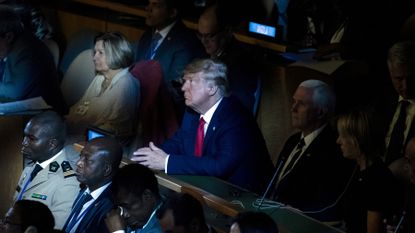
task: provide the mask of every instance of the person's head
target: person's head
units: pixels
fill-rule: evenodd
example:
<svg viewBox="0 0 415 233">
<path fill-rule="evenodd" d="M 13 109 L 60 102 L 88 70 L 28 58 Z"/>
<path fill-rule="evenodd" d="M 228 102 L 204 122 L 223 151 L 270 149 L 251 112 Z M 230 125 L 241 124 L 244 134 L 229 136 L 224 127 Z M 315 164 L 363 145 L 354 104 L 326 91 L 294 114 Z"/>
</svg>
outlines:
<svg viewBox="0 0 415 233">
<path fill-rule="evenodd" d="M 116 139 L 109 137 L 98 137 L 100 138 L 95 138 L 88 142 L 82 150 L 79 159 L 76 164 L 76 174 L 78 181 L 84 184 L 92 191 L 111 181 L 113 177 L 118 170 L 122 157 L 123 152 L 122 148 Z"/>
<path fill-rule="evenodd" d="M 415 136 L 408 141 L 405 151 L 405 157 L 407 160 L 408 169 L 409 177 L 411 183 L 415 184 Z"/>
<path fill-rule="evenodd" d="M 3 223 L 0 223 L 0 232 L 3 233 L 47 233 L 52 232 L 55 224 L 54 218 L 51 212 L 47 206 L 43 203 L 31 200 L 19 200 L 9 209 L 4 218 Z"/>
<path fill-rule="evenodd" d="M 160 197 L 157 180 L 153 172 L 148 168 L 140 164 L 130 164 L 121 168 L 113 178 L 112 186 L 112 190 L 116 206 L 120 206 L 125 210 L 122 216 L 127 226 L 133 229 L 142 228 L 149 219 L 152 213 L 160 201 Z"/>
<path fill-rule="evenodd" d="M 14 41 L 17 36 L 23 32 L 23 25 L 18 15 L 13 9 L 14 8 L 4 5 L 0 5 L 0 59 L 2 59 L 7 56 L 7 54 L 11 47 L 12 42 Z"/>
<path fill-rule="evenodd" d="M 26 125 L 24 131 L 24 138 L 22 144 L 22 154 L 27 158 L 34 161 L 42 162 L 50 158 L 60 151 L 63 147 L 65 142 L 66 132 L 66 126 L 63 118 L 55 112 L 51 111 L 46 111 L 34 116 Z"/>
<path fill-rule="evenodd" d="M 293 101 L 291 110 L 292 126 L 302 131 L 304 135 L 307 135 L 320 127 L 327 122 L 330 116 L 334 113 L 335 109 L 335 96 L 331 88 L 327 84 L 322 81 L 318 80 L 307 80 L 300 83 L 293 96 Z"/>
<path fill-rule="evenodd" d="M 166 202 L 162 205 L 158 211 L 158 217 L 163 230 L 163 232 L 174 233 L 204 233 L 208 232 L 208 228 L 206 224 L 204 215 L 203 208 L 200 202 L 189 194 L 185 193 L 170 196 Z"/>
<path fill-rule="evenodd" d="M 212 57 L 223 51 L 225 46 L 232 37 L 232 33 L 231 26 L 227 24 L 223 18 L 219 14 L 218 5 L 213 5 L 206 8 L 199 18 L 197 35 L 204 47 L 207 54 L 208 54 Z"/>
<path fill-rule="evenodd" d="M 99 73 L 105 72 L 109 70 L 115 70 L 129 67 L 133 62 L 133 57 L 134 55 L 130 44 L 126 38 L 121 33 L 115 32 L 105 32 L 107 33 L 102 33 L 96 36 L 94 40 L 93 60 L 95 65 L 95 70 Z"/>
<path fill-rule="evenodd" d="M 367 162 L 371 162 L 375 158 L 380 156 L 383 152 L 383 139 L 380 133 L 378 132 L 379 128 L 376 124 L 376 120 L 371 112 L 367 111 L 355 110 L 338 116 L 337 127 L 339 135 L 337 141 L 341 148 L 344 157 L 350 159 L 356 160 L 360 166 L 367 166 Z"/>
<path fill-rule="evenodd" d="M 221 98 L 229 95 L 229 85 L 227 79 L 227 68 L 225 64 L 211 59 L 204 59 L 202 60 L 197 60 L 187 65 L 184 70 L 182 91 L 184 92 L 185 102 L 186 105 L 196 111 L 203 114 Z"/>
<path fill-rule="evenodd" d="M 388 66 L 391 80 L 394 87 L 397 93 L 401 96 L 406 99 L 415 99 L 415 41 L 405 41 L 403 42 L 399 42 L 395 44 L 389 49 L 388 56 Z"/>
<path fill-rule="evenodd" d="M 248 212 L 240 213 L 233 221 L 230 229 L 230 233 L 278 233 L 278 228 L 276 224 L 268 214 L 261 212 L 256 212 L 250 211 Z"/>
<path fill-rule="evenodd" d="M 181 8 L 181 4 L 182 0 L 149 0 L 146 9 L 146 25 L 153 28 L 160 30 L 164 28 L 179 18 Z"/>
</svg>

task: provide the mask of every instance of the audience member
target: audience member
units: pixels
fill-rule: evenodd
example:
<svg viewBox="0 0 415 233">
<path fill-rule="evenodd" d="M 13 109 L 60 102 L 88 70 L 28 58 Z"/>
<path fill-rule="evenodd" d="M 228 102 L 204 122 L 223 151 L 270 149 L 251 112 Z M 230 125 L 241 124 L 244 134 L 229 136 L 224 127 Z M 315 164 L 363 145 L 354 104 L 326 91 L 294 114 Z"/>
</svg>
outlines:
<svg viewBox="0 0 415 233">
<path fill-rule="evenodd" d="M 403 151 L 409 138 L 415 136 L 415 67 L 415 42 L 411 41 L 406 41 L 404 42 L 398 42 L 390 48 L 388 55 L 388 66 L 391 80 L 394 88 L 399 97 L 396 105 L 395 112 L 391 121 L 389 127 L 385 140 L 387 148 L 384 158 L 384 160 L 388 165 L 397 159 L 403 157 Z"/>
<path fill-rule="evenodd" d="M 378 130 L 375 119 L 369 113 L 361 111 L 354 111 L 340 116 L 337 125 L 339 135 L 337 142 L 340 146 L 345 158 L 356 161 L 358 169 L 354 173 L 353 178 L 348 186 L 344 197 L 345 211 L 346 232 L 356 233 L 373 232 L 384 232 L 382 219 L 395 211 L 398 206 L 399 188 L 397 181 L 391 172 L 380 158 L 383 148 L 383 139 Z"/>
<path fill-rule="evenodd" d="M 267 213 L 259 212 L 247 211 L 249 212 L 244 212 L 239 214 L 233 221 L 230 229 L 230 233 L 279 233 L 278 228 L 276 224 L 271 217 L 266 214 Z"/>
<path fill-rule="evenodd" d="M 189 107 L 185 113 L 181 127 L 176 133 L 159 148 L 150 141 L 149 147 L 143 147 L 134 152 L 133 160 L 153 169 L 163 170 L 168 174 L 184 174 L 214 176 L 255 192 L 263 192 L 266 181 L 272 171 L 272 164 L 262 135 L 252 115 L 236 98 L 228 97 L 228 87 L 226 71 L 226 66 L 222 63 L 209 59 L 193 61 L 184 69 L 184 83 L 182 87 L 185 98 L 185 103 Z"/>
<path fill-rule="evenodd" d="M 403 179 L 405 186 L 405 194 L 403 200 L 403 207 L 401 211 L 391 218 L 385 220 L 387 224 L 387 233 L 397 233 L 395 232 L 403 233 L 410 233 L 415 232 L 415 176 L 415 137 L 411 137 L 413 138 L 409 139 L 405 151 L 405 158 L 406 160 L 404 169 L 401 167 L 399 168 L 405 171 L 405 177 L 398 177 Z M 397 227 L 399 227 L 399 231 L 395 231 Z"/>
<path fill-rule="evenodd" d="M 228 80 L 231 93 L 237 97 L 248 109 L 252 110 L 255 102 L 255 92 L 257 88 L 259 75 L 258 68 L 255 64 L 253 53 L 250 53 L 246 47 L 233 36 L 232 27 L 230 19 L 227 19 L 228 11 L 219 4 L 208 7 L 200 17 L 198 23 L 198 36 L 210 58 L 219 60 L 226 64 L 228 71 Z"/>
<path fill-rule="evenodd" d="M 292 127 L 301 130 L 288 138 L 278 158 L 277 165 L 276 184 L 274 190 L 273 198 L 278 201 L 298 209 L 322 221 L 332 221 L 339 220 L 339 206 L 337 202 L 345 188 L 347 181 L 350 177 L 352 172 L 352 164 L 341 156 L 340 150 L 336 143 L 336 136 L 335 131 L 329 126 L 329 120 L 335 109 L 335 97 L 330 87 L 324 82 L 317 80 L 306 80 L 299 85 L 293 96 L 293 102 L 291 110 Z"/>
<path fill-rule="evenodd" d="M 132 76 L 128 70 L 133 61 L 133 52 L 128 41 L 122 34 L 115 32 L 107 32 L 97 36 L 94 41 L 95 45 L 93 59 L 97 75 L 91 83 L 81 99 L 77 103 L 71 107 L 67 118 L 71 134 L 83 135 L 87 126 L 91 125 L 103 129 L 121 137 L 125 136 L 129 136 L 135 133 L 137 112 L 140 98 L 140 87 L 137 79 Z"/>
<path fill-rule="evenodd" d="M 55 226 L 54 218 L 51 212 L 47 206 L 40 202 L 31 200 L 19 200 L 13 205 L 6 214 L 4 219 L 2 223 L 0 223 L 0 232 L 3 233 L 50 233 L 54 232 L 54 224 Z"/>
<path fill-rule="evenodd" d="M 161 199 L 159 192 L 157 179 L 152 171 L 144 166 L 139 164 L 130 164 L 121 168 L 117 174 L 113 177 L 112 190 L 117 208 L 112 210 L 108 215 L 106 219 L 106 224 L 108 228 L 109 232 L 115 232 L 119 233 L 126 232 L 155 233 L 161 233 L 162 231 L 160 224 L 156 216 L 156 212 L 160 205 Z"/>
<path fill-rule="evenodd" d="M 41 96 L 45 101 L 59 112 L 63 114 L 66 110 L 58 82 L 58 75 L 52 55 L 44 43 L 36 38 L 32 33 L 24 29 L 21 21 L 18 16 L 11 7 L 0 4 L 0 102 L 4 102 L 20 100 Z"/>
<path fill-rule="evenodd" d="M 146 24 L 149 28 L 142 36 L 139 41 L 136 52 L 136 61 L 152 59 L 159 61 L 161 65 L 165 82 L 169 91 L 174 99 L 179 115 L 183 114 L 184 107 L 183 102 L 182 92 L 174 87 L 172 81 L 178 81 L 181 77 L 182 72 L 186 65 L 195 58 L 203 56 L 203 50 L 201 45 L 192 31 L 185 26 L 181 20 L 180 16 L 183 1 L 177 0 L 149 0 L 146 10 Z"/>
<path fill-rule="evenodd" d="M 32 160 L 34 164 L 26 167 L 23 171 L 16 189 L 14 200 L 18 201 L 22 199 L 27 199 L 40 201 L 48 206 L 54 216 L 57 229 L 61 229 L 70 212 L 70 208 L 79 190 L 79 184 L 75 177 L 75 173 L 72 168 L 64 149 L 63 149 L 66 135 L 65 124 L 62 118 L 56 112 L 47 111 L 34 116 L 27 124 L 24 130 L 24 138 L 22 144 L 22 153 L 28 159 Z"/>
<path fill-rule="evenodd" d="M 80 232 L 91 233 L 95 232 L 99 233 L 108 232 L 105 223 L 106 214 L 113 208 L 113 199 L 111 195 L 111 180 L 118 170 L 121 160 L 123 152 L 121 147 L 115 139 L 107 137 L 100 137 L 92 140 L 87 143 L 81 152 L 80 158 L 77 162 L 76 176 L 79 182 L 86 186 L 79 194 L 73 204 L 72 210 L 63 228 L 65 232 L 69 233 Z"/>
<path fill-rule="evenodd" d="M 185 193 L 180 194 L 172 195 L 163 204 L 157 212 L 157 213 L 163 232 L 176 233 L 206 233 L 211 232 L 205 221 L 205 218 L 202 205 L 199 201 L 189 194 Z"/>
</svg>

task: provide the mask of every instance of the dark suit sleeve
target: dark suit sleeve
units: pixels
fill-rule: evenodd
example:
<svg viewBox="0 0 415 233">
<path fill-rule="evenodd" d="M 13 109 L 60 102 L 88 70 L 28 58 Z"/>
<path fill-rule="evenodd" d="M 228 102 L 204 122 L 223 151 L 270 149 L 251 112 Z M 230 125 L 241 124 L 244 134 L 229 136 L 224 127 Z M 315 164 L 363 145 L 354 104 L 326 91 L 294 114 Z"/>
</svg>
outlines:
<svg viewBox="0 0 415 233">
<path fill-rule="evenodd" d="M 169 158 L 167 170 L 168 174 L 188 174 L 207 175 L 221 177 L 225 177 L 234 172 L 235 168 L 241 163 L 245 163 L 248 157 L 249 153 L 253 153 L 254 148 L 252 143 L 248 141 L 246 136 L 250 129 L 240 126 L 245 125 L 243 120 L 231 119 L 229 121 L 223 122 L 221 126 L 209 140 L 207 149 L 205 148 L 206 152 L 201 158 L 193 155 L 192 151 L 195 147 L 191 143 L 187 143 L 187 148 L 181 151 L 177 150 L 173 152 L 181 152 L 181 154 L 171 153 Z"/>
</svg>

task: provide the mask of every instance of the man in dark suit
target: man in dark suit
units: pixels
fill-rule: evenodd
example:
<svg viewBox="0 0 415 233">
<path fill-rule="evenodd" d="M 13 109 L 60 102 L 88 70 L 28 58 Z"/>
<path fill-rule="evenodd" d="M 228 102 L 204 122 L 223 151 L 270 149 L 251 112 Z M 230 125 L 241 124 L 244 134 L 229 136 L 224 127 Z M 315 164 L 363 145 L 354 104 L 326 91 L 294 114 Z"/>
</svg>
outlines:
<svg viewBox="0 0 415 233">
<path fill-rule="evenodd" d="M 207 8 L 200 17 L 198 23 L 198 37 L 202 43 L 205 49 L 205 51 L 211 59 L 216 59 L 225 63 L 228 69 L 228 80 L 231 92 L 235 96 L 249 109 L 255 113 L 255 108 L 256 96 L 255 96 L 259 81 L 259 68 L 256 64 L 254 54 L 245 46 L 233 36 L 231 21 L 228 14 L 229 14 L 228 8 L 220 4 L 216 4 Z"/>
<path fill-rule="evenodd" d="M 403 158 L 404 150 L 407 143 L 410 138 L 415 136 L 415 53 L 415 42 L 411 41 L 398 42 L 390 48 L 388 55 L 388 65 L 390 77 L 394 88 L 398 98 L 394 100 L 395 108 L 390 108 L 391 110 L 395 109 L 389 120 L 389 128 L 387 132 L 385 140 L 386 144 L 386 151 L 384 159 L 386 163 L 395 166 L 392 163 L 398 159 Z"/>
<path fill-rule="evenodd" d="M 182 5 L 182 1 L 176 0 L 150 0 L 146 8 L 147 13 L 146 18 L 146 25 L 150 27 L 139 40 L 136 52 L 136 61 L 152 59 L 159 61 L 162 67 L 164 79 L 168 89 L 174 98 L 176 105 L 179 109 L 179 112 L 183 112 L 183 100 L 182 93 L 174 88 L 172 82 L 173 80 L 178 81 L 181 77 L 184 67 L 195 58 L 204 56 L 202 46 L 196 37 L 195 33 L 186 27 L 180 19 L 180 12 Z"/>
<path fill-rule="evenodd" d="M 292 126 L 301 131 L 289 137 L 279 156 L 277 163 L 276 185 L 274 189 L 273 199 L 301 210 L 320 220 L 338 220 L 337 212 L 338 202 L 343 192 L 346 188 L 346 184 L 351 175 L 352 166 L 349 161 L 343 158 L 340 149 L 336 143 L 336 133 L 329 125 L 329 118 L 334 111 L 335 105 L 335 96 L 327 84 L 318 80 L 308 80 L 301 83 L 295 92 L 293 98 L 292 111 Z"/>
<path fill-rule="evenodd" d="M 97 232 L 108 232 L 104 220 L 107 213 L 113 208 L 113 200 L 111 194 L 111 182 L 113 177 L 118 170 L 122 156 L 122 149 L 118 142 L 114 139 L 106 137 L 102 137 L 93 139 L 87 143 L 81 152 L 79 160 L 77 162 L 77 167 L 76 172 L 77 178 L 86 188 L 81 191 L 73 204 L 71 213 L 68 218 L 63 229 L 65 232 L 72 233 L 85 232 L 90 233 Z"/>
<path fill-rule="evenodd" d="M 18 16 L 11 7 L 0 5 L 0 102 L 16 101 L 40 96 L 57 111 L 61 113 L 65 113 L 65 107 L 62 94 L 58 82 L 58 75 L 52 55 L 44 43 L 36 38 L 32 33 L 24 29 Z"/>
<path fill-rule="evenodd" d="M 154 169 L 164 170 L 167 174 L 183 174 L 215 176 L 247 189 L 258 192 L 264 191 L 265 183 L 272 169 L 272 163 L 268 154 L 265 142 L 253 116 L 235 97 L 228 97 L 228 86 L 226 72 L 226 66 L 222 63 L 209 59 L 195 61 L 188 65 L 184 71 L 184 83 L 182 87 L 185 98 L 185 103 L 189 108 L 185 113 L 181 128 L 175 134 L 172 138 L 168 140 L 159 149 L 151 141 L 148 147 L 140 148 L 134 154 L 133 160 L 137 161 L 144 165 Z"/>
</svg>

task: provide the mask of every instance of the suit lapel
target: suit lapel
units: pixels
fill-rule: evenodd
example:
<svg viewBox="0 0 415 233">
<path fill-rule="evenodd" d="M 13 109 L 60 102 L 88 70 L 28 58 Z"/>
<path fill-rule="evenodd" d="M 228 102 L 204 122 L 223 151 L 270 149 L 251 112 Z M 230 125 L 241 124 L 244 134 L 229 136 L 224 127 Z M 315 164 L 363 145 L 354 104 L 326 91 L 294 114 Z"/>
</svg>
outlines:
<svg viewBox="0 0 415 233">
<path fill-rule="evenodd" d="M 214 113 L 208 127 L 207 131 L 205 135 L 203 146 L 203 150 L 202 151 L 204 152 L 208 146 L 207 146 L 210 142 L 216 132 L 216 129 L 220 127 L 220 123 L 222 118 L 223 109 L 228 105 L 228 99 L 225 97 L 224 97 Z"/>
</svg>

